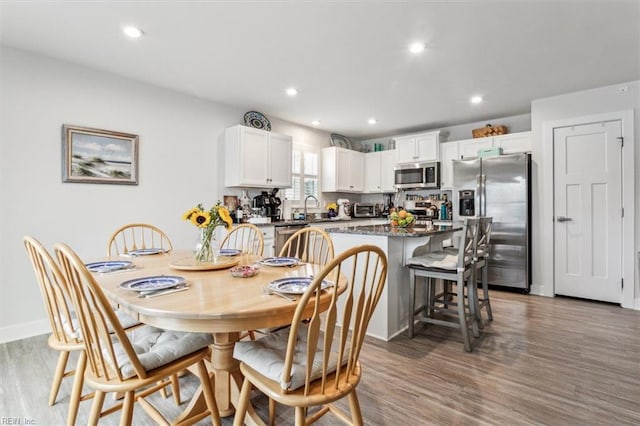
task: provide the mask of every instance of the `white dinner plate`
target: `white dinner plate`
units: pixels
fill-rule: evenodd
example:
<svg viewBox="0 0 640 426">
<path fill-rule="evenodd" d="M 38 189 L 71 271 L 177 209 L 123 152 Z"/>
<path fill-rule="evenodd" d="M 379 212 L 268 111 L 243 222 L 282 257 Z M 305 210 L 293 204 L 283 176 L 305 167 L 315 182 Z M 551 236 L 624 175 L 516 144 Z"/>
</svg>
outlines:
<svg viewBox="0 0 640 426">
<path fill-rule="evenodd" d="M 120 287 L 127 290 L 142 291 L 159 290 L 178 286 L 186 282 L 184 278 L 180 276 L 163 275 L 159 276 L 153 276 L 129 280 L 120 284 Z"/>
<path fill-rule="evenodd" d="M 241 254 L 241 250 L 237 249 L 221 249 L 220 251 L 220 255 L 223 256 L 235 256 Z"/>
<path fill-rule="evenodd" d="M 130 261 L 101 261 L 99 262 L 92 262 L 85 265 L 90 272 L 97 272 L 102 273 L 111 272 L 119 270 L 131 268 L 134 264 Z"/>
<path fill-rule="evenodd" d="M 296 265 L 301 261 L 297 258 L 293 257 L 269 257 L 261 260 L 258 262 L 266 266 L 294 266 Z"/>
<path fill-rule="evenodd" d="M 126 253 L 132 256 L 139 256 L 152 255 L 164 253 L 166 252 L 166 250 L 161 248 L 149 248 L 145 249 L 141 249 L 129 251 L 130 252 Z"/>
<path fill-rule="evenodd" d="M 269 289 L 276 292 L 291 294 L 303 294 L 307 289 L 310 283 L 313 281 L 313 277 L 288 277 L 275 280 L 268 284 Z M 332 286 L 333 284 L 327 281 L 323 280 L 321 284 L 321 289 L 323 290 Z"/>
</svg>

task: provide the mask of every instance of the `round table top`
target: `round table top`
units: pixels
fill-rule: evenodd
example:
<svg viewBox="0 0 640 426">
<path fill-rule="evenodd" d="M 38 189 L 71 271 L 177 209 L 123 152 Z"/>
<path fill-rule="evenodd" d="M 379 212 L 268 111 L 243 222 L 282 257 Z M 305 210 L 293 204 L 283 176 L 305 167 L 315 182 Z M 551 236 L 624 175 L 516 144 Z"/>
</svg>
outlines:
<svg viewBox="0 0 640 426">
<path fill-rule="evenodd" d="M 224 333 L 286 325 L 290 324 L 297 304 L 276 295 L 265 294 L 264 289 L 271 281 L 286 277 L 307 277 L 318 274 L 321 270 L 322 266 L 304 263 L 293 267 L 279 267 L 261 266 L 257 275 L 249 278 L 236 278 L 231 275 L 230 268 L 200 271 L 178 270 L 171 268 L 169 264 L 194 255 L 189 251 L 174 251 L 170 253 L 127 258 L 135 263 L 136 269 L 109 273 L 94 273 L 94 276 L 110 300 L 143 323 L 163 328 L 182 331 Z M 120 283 L 133 279 L 161 275 L 177 275 L 185 278 L 189 290 L 149 298 L 139 297 L 137 292 L 121 288 Z M 252 264 L 262 257 L 243 254 L 240 257 L 240 265 Z M 342 276 L 339 282 L 339 292 L 344 289 L 345 281 Z M 330 293 L 325 291 L 328 306 Z M 310 302 L 308 312 L 312 312 L 313 306 Z"/>
</svg>

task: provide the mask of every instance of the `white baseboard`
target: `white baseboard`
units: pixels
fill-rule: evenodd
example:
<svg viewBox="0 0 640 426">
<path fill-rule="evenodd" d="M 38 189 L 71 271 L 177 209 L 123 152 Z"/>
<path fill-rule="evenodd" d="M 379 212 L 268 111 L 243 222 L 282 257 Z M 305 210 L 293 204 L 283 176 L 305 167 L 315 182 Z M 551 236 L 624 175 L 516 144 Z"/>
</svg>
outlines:
<svg viewBox="0 0 640 426">
<path fill-rule="evenodd" d="M 5 327 L 0 327 L 0 344 L 48 333 L 51 331 L 48 319 L 43 319 L 14 325 Z"/>
<path fill-rule="evenodd" d="M 530 287 L 530 294 L 542 296 L 546 296 L 544 292 L 544 285 L 532 284 Z"/>
</svg>

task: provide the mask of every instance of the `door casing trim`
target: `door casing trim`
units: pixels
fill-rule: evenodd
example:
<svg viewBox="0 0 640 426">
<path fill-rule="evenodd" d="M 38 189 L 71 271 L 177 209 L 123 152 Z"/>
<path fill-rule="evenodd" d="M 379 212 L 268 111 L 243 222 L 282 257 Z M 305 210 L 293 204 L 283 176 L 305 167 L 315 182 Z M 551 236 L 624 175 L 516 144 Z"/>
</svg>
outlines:
<svg viewBox="0 0 640 426">
<path fill-rule="evenodd" d="M 639 309 L 634 300 L 640 296 L 635 294 L 636 285 L 635 278 L 635 166 L 634 111 L 629 110 L 619 111 L 593 115 L 581 116 L 558 120 L 547 120 L 543 122 L 542 142 L 545 166 L 543 172 L 553 176 L 554 130 L 558 128 L 621 120 L 622 134 L 625 141 L 622 159 L 622 202 L 625 212 L 622 222 L 622 277 L 625 283 L 622 293 L 621 306 L 625 308 L 632 308 Z M 540 222 L 542 226 L 542 235 L 552 235 L 554 238 L 542 238 L 543 270 L 543 281 L 553 285 L 543 287 L 543 295 L 553 297 L 555 293 L 555 273 L 554 231 L 553 216 L 554 212 L 553 197 L 555 178 L 542 181 L 542 193 L 551 194 L 549 203 L 544 204 L 542 217 Z"/>
</svg>

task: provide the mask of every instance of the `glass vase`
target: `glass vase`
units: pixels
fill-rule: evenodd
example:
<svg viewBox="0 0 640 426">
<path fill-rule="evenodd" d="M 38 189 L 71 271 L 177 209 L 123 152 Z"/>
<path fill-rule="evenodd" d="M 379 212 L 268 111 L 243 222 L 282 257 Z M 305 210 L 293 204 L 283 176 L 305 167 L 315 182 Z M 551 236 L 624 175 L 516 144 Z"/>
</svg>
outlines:
<svg viewBox="0 0 640 426">
<path fill-rule="evenodd" d="M 215 228 L 212 229 L 206 228 L 202 229 L 195 248 L 195 257 L 197 262 L 215 262 L 219 256 L 219 244 L 215 236 Z"/>
<path fill-rule="evenodd" d="M 328 216 L 329 218 L 333 218 L 337 216 L 335 209 L 329 209 L 328 212 Z"/>
</svg>

